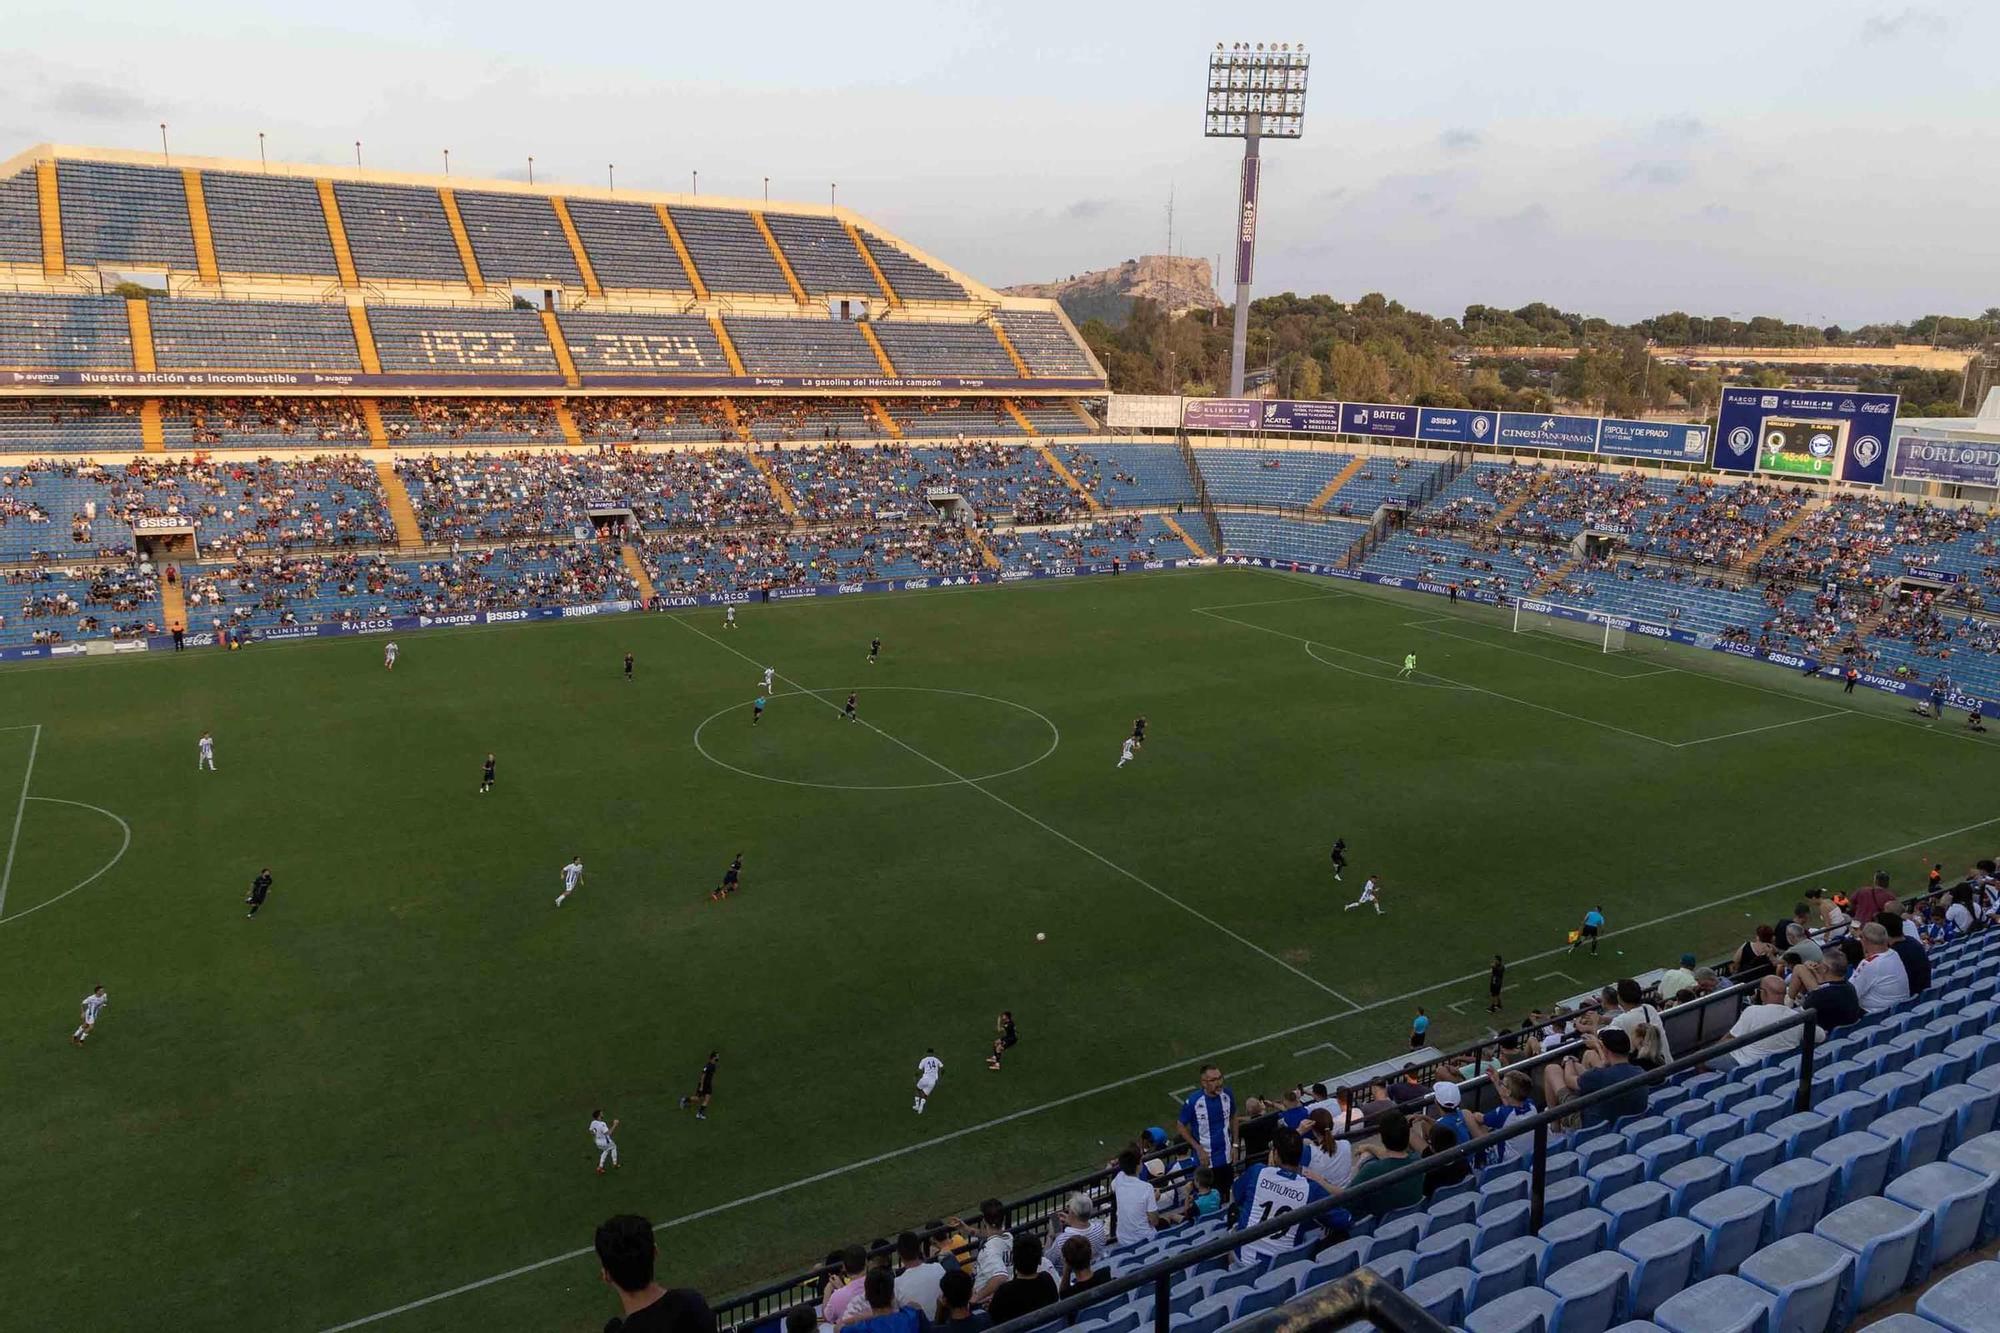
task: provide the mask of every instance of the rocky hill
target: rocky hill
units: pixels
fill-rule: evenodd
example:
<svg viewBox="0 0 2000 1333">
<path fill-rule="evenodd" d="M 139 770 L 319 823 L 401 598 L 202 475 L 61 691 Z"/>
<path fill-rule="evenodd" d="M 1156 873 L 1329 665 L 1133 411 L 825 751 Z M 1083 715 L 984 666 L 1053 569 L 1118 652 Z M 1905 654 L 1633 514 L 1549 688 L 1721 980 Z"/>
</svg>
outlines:
<svg viewBox="0 0 2000 1333">
<path fill-rule="evenodd" d="M 1206 259 L 1155 255 L 1129 260 L 1114 267 L 1078 275 L 1052 283 L 1018 285 L 1001 289 L 1008 294 L 1057 299 L 1076 324 L 1095 317 L 1115 325 L 1125 322 L 1132 300 L 1143 297 L 1159 303 L 1171 317 L 1196 309 L 1215 309 L 1224 305 L 1214 289 L 1211 265 Z"/>
</svg>

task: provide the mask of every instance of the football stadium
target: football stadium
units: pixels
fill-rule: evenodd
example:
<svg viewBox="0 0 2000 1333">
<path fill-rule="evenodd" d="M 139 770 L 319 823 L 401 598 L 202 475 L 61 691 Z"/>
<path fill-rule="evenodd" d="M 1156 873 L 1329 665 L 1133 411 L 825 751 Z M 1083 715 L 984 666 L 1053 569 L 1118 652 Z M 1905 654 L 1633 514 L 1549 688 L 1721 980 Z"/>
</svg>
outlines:
<svg viewBox="0 0 2000 1333">
<path fill-rule="evenodd" d="M 0 163 L 0 1133 L 0 1329 L 970 1329 L 1769 1333 L 2000 1328 L 2000 820 L 1986 712 L 2000 699 L 2000 392 L 1948 419 L 1839 382 L 1728 383 L 1710 412 L 1651 415 L 1304 395 L 1122 392 L 1064 304 L 982 282 L 980 255 L 938 255 L 847 206 L 39 143 Z M 1251 272 L 1238 263 L 1236 375 Z"/>
</svg>

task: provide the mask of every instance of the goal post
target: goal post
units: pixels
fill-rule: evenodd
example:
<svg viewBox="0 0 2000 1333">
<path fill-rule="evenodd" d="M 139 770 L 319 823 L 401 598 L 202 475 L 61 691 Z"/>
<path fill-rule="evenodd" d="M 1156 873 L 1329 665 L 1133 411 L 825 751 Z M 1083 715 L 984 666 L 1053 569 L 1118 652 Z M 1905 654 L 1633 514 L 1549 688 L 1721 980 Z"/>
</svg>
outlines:
<svg viewBox="0 0 2000 1333">
<path fill-rule="evenodd" d="M 1515 633 L 1534 633 L 1591 644 L 1604 653 L 1623 652 L 1626 646 L 1626 623 L 1630 623 L 1630 617 L 1614 617 L 1534 599 L 1522 599 L 1515 602 L 1512 628 Z"/>
</svg>

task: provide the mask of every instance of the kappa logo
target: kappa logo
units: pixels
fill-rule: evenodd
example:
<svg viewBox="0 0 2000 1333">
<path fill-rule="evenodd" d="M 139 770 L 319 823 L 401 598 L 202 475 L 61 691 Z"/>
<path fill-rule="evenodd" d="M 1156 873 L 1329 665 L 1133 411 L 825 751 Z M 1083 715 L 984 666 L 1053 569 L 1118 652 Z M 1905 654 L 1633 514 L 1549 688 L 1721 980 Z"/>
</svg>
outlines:
<svg viewBox="0 0 2000 1333">
<path fill-rule="evenodd" d="M 1852 398 L 1842 400 L 1838 406 L 1838 411 L 1843 414 L 1852 414 L 1857 410 L 1855 402 Z"/>
<path fill-rule="evenodd" d="M 1872 468 L 1883 455 L 1883 446 L 1880 440 L 1873 436 L 1863 436 L 1853 444 L 1853 454 L 1855 461 L 1864 468 Z"/>
<path fill-rule="evenodd" d="M 1727 440 L 1730 451 L 1737 456 L 1748 455 L 1754 444 L 1754 435 L 1751 429 L 1745 426 L 1737 426 L 1730 431 Z"/>
</svg>

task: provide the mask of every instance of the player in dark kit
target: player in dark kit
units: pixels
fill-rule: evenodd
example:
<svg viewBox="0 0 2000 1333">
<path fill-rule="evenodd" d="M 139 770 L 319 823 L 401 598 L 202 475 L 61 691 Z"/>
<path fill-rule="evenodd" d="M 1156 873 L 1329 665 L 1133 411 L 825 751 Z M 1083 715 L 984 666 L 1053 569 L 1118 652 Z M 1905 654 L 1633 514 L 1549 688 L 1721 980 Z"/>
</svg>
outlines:
<svg viewBox="0 0 2000 1333">
<path fill-rule="evenodd" d="M 1347 863 L 1345 852 L 1346 845 L 1344 839 L 1337 837 L 1331 851 L 1331 859 L 1336 881 L 1341 881 L 1342 873 Z"/>
<path fill-rule="evenodd" d="M 711 893 L 711 901 L 719 901 L 740 888 L 740 879 L 743 863 L 743 854 L 739 852 L 725 871 L 720 886 Z"/>
<path fill-rule="evenodd" d="M 1000 1070 L 1003 1053 L 1018 1043 L 1018 1033 L 1011 1011 L 1003 1011 L 996 1021 L 996 1037 L 993 1043 L 992 1054 L 988 1057 L 987 1064 L 990 1070 Z"/>
<path fill-rule="evenodd" d="M 719 1059 L 719 1051 L 712 1051 L 701 1071 L 695 1092 L 679 1099 L 679 1108 L 683 1110 L 693 1106 L 697 1109 L 696 1120 L 706 1120 L 708 1107 L 712 1096 L 714 1079 Z"/>
<path fill-rule="evenodd" d="M 623 671 L 624 679 L 631 680 L 634 676 L 634 653 L 626 652 L 623 656 Z"/>
<path fill-rule="evenodd" d="M 858 721 L 857 706 L 857 697 L 855 693 L 850 693 L 846 701 L 843 712 L 844 719 L 850 722 Z"/>
<path fill-rule="evenodd" d="M 1132 734 L 1132 738 L 1137 748 L 1143 748 L 1145 740 L 1145 732 L 1147 721 L 1145 715 L 1140 715 L 1135 720 Z"/>
<path fill-rule="evenodd" d="M 254 879 L 250 892 L 244 901 L 252 907 L 245 918 L 254 918 L 265 901 L 273 882 L 273 878 L 270 869 L 266 866 Z"/>
<path fill-rule="evenodd" d="M 766 707 L 766 700 L 762 695 L 755 699 L 753 706 L 753 726 L 759 724 Z"/>
<path fill-rule="evenodd" d="M 1501 999 L 1505 974 L 1505 964 L 1501 955 L 1495 954 L 1489 972 L 1489 991 L 1490 1001 L 1487 1012 L 1498 1012 L 1501 1008 Z"/>
<path fill-rule="evenodd" d="M 871 665 L 875 664 L 880 652 L 882 640 L 878 637 L 871 640 L 871 645 L 868 657 L 868 663 Z"/>
<path fill-rule="evenodd" d="M 489 753 L 484 760 L 481 782 L 478 791 L 483 794 L 491 790 L 495 782 L 496 770 L 496 759 L 494 754 Z"/>
</svg>

